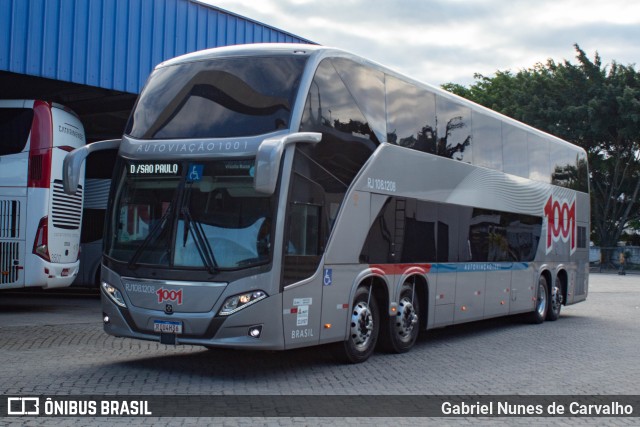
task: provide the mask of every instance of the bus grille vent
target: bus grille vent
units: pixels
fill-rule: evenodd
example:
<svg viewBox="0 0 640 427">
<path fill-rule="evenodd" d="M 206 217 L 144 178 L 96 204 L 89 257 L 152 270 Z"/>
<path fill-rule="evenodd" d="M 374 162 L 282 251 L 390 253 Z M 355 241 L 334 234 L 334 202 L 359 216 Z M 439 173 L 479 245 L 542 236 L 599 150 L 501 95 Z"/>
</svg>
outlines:
<svg viewBox="0 0 640 427">
<path fill-rule="evenodd" d="M 20 238 L 20 202 L 16 200 L 0 200 L 0 238 Z"/>
<path fill-rule="evenodd" d="M 19 242 L 0 242 L 0 284 L 8 284 L 16 282 L 18 279 L 18 274 L 20 270 L 16 267 L 15 262 L 19 261 Z"/>
<path fill-rule="evenodd" d="M 54 180 L 53 189 L 52 216 L 53 227 L 71 230 L 75 230 L 79 229 L 81 225 L 83 188 L 79 185 L 75 195 L 69 195 L 64 192 L 62 180 Z"/>
</svg>

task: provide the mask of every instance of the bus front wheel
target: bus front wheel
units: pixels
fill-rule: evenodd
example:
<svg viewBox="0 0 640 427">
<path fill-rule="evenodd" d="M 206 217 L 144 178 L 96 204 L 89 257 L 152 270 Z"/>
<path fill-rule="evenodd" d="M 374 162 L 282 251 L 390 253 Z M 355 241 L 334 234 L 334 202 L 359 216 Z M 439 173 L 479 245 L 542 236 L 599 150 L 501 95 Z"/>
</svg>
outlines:
<svg viewBox="0 0 640 427">
<path fill-rule="evenodd" d="M 373 352 L 375 348 L 378 337 L 380 318 L 376 300 L 373 294 L 371 287 L 360 286 L 356 291 L 351 309 L 350 320 L 347 339 L 343 342 L 343 352 L 348 362 L 355 363 L 361 363 L 368 359 Z"/>
</svg>

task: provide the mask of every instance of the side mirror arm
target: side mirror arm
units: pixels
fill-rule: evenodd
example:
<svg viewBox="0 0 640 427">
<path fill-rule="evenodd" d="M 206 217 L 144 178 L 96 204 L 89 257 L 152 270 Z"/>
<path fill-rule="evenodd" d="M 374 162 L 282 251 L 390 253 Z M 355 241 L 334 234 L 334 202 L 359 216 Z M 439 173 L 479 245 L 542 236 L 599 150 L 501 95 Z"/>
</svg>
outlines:
<svg viewBox="0 0 640 427">
<path fill-rule="evenodd" d="M 75 149 L 66 155 L 63 162 L 63 182 L 64 192 L 67 194 L 75 194 L 80 180 L 80 173 L 82 165 L 88 155 L 96 151 L 111 149 L 117 149 L 121 143 L 121 139 L 114 139 L 95 142 Z"/>
<path fill-rule="evenodd" d="M 270 195 L 274 193 L 276 186 L 283 152 L 288 145 L 299 143 L 305 143 L 316 144 L 320 142 L 323 134 L 314 132 L 301 132 L 299 133 L 290 134 L 280 138 L 265 139 L 258 148 L 256 158 L 254 184 L 254 188 L 258 192 Z"/>
</svg>

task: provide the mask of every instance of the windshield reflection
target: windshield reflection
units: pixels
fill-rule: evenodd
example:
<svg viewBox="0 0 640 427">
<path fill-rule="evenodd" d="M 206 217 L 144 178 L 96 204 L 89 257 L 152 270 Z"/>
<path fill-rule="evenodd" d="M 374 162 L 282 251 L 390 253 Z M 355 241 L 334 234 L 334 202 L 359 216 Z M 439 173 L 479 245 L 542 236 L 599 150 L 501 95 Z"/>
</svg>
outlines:
<svg viewBox="0 0 640 427">
<path fill-rule="evenodd" d="M 289 127 L 291 113 L 301 76 L 307 57 L 295 56 L 258 57 L 253 56 L 203 61 L 194 61 L 158 68 L 152 73 L 139 98 L 124 133 L 138 139 L 218 138 L 261 135 Z"/>
</svg>

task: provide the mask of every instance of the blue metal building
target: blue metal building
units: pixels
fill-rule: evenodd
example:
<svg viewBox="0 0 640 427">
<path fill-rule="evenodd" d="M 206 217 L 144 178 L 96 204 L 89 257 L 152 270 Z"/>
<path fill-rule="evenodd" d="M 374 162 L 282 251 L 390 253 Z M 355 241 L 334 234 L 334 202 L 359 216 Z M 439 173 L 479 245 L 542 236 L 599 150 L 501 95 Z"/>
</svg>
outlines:
<svg viewBox="0 0 640 427">
<path fill-rule="evenodd" d="M 136 97 L 154 66 L 166 59 L 190 52 L 207 48 L 244 43 L 279 42 L 312 43 L 307 40 L 250 19 L 242 17 L 196 0 L 0 0 L 0 98 L 37 98 L 59 102 L 71 108 L 79 114 L 86 128 L 88 141 L 120 136 Z"/>
</svg>

